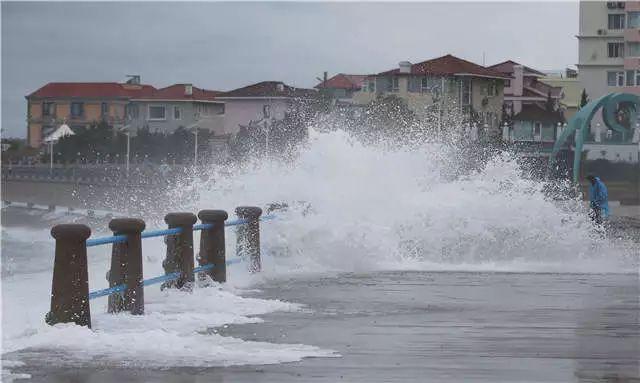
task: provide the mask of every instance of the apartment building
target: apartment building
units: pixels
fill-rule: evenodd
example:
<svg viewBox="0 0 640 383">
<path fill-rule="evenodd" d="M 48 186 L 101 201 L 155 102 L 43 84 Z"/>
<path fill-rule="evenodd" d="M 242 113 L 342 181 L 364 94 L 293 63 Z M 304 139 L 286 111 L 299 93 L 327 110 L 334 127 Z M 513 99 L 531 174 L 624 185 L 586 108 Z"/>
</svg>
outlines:
<svg viewBox="0 0 640 383">
<path fill-rule="evenodd" d="M 498 129 L 502 111 L 504 82 L 511 78 L 502 73 L 454 56 L 449 54 L 441 57 L 414 64 L 407 61 L 400 62 L 398 68 L 391 69 L 374 75 L 369 75 L 362 85 L 362 90 L 353 94 L 354 101 L 360 104 L 366 104 L 381 96 L 394 95 L 405 100 L 410 109 L 414 111 L 419 117 L 425 116 L 434 105 L 443 104 L 449 107 L 455 107 L 470 119 L 474 119 L 494 130 Z"/>
<path fill-rule="evenodd" d="M 640 1 L 613 2 L 587 1 L 581 0 L 580 5 L 579 36 L 578 34 L 579 48 L 578 79 L 592 100 L 609 93 L 616 92 L 622 92 L 640 94 Z"/>
</svg>

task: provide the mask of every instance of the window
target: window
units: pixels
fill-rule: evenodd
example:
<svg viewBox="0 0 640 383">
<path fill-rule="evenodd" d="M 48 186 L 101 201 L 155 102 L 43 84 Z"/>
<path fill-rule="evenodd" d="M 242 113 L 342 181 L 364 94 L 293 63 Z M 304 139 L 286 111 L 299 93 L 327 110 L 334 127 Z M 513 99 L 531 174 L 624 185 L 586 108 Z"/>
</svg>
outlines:
<svg viewBox="0 0 640 383">
<path fill-rule="evenodd" d="M 541 141 L 542 125 L 540 122 L 535 122 L 534 125 L 533 134 L 535 142 L 536 141 Z"/>
<path fill-rule="evenodd" d="M 368 80 L 368 88 L 369 92 L 375 92 L 375 79 L 372 79 Z"/>
<path fill-rule="evenodd" d="M 148 119 L 151 120 L 164 120 L 166 119 L 165 112 L 165 106 L 157 105 L 149 105 L 148 110 Z"/>
<path fill-rule="evenodd" d="M 54 116 L 55 114 L 55 104 L 52 102 L 44 102 L 42 108 L 42 116 Z"/>
<path fill-rule="evenodd" d="M 394 77 L 396 76 L 392 77 L 391 87 L 391 91 L 394 92 L 398 92 L 399 90 L 399 77 Z"/>
<path fill-rule="evenodd" d="M 73 117 L 80 117 L 84 115 L 84 104 L 80 102 L 72 102 L 70 108 L 72 118 Z"/>
<path fill-rule="evenodd" d="M 626 73 L 626 86 L 640 86 L 640 70 L 627 70 Z"/>
<path fill-rule="evenodd" d="M 504 87 L 511 87 L 511 80 L 504 80 Z"/>
<path fill-rule="evenodd" d="M 640 57 L 640 42 L 629 42 L 627 48 L 628 48 L 627 53 L 627 57 Z"/>
<path fill-rule="evenodd" d="M 490 96 L 496 96 L 497 94 L 497 86 L 495 82 L 492 82 L 488 84 L 487 91 L 487 95 Z"/>
<path fill-rule="evenodd" d="M 623 14 L 609 14 L 608 17 L 608 29 L 613 30 L 625 29 L 625 15 Z"/>
<path fill-rule="evenodd" d="M 421 80 L 421 92 L 428 92 L 430 87 L 429 80 L 429 78 L 427 77 L 423 77 Z"/>
<path fill-rule="evenodd" d="M 640 12 L 634 11 L 630 12 L 628 12 L 628 16 L 627 25 L 628 28 L 640 28 Z"/>
<path fill-rule="evenodd" d="M 182 109 L 180 107 L 176 106 L 174 106 L 174 119 L 177 120 L 181 120 L 182 114 Z"/>
<path fill-rule="evenodd" d="M 624 57 L 624 43 L 622 42 L 616 42 L 612 43 L 608 43 L 608 57 L 612 58 L 619 57 Z"/>
<path fill-rule="evenodd" d="M 619 71 L 617 72 L 613 71 L 609 71 L 611 72 L 607 72 L 607 85 L 610 86 L 616 86 L 620 87 L 624 86 L 625 82 L 624 79 L 625 75 L 624 71 Z"/>
<path fill-rule="evenodd" d="M 269 118 L 270 116 L 270 105 L 264 105 L 263 108 L 263 118 Z"/>
<path fill-rule="evenodd" d="M 464 79 L 462 80 L 461 93 L 461 104 L 464 105 L 470 105 L 471 103 L 472 89 L 472 81 L 469 79 Z"/>
<path fill-rule="evenodd" d="M 125 113 L 128 119 L 137 119 L 139 115 L 139 112 L 138 105 L 134 104 L 127 104 L 125 107 Z"/>
<path fill-rule="evenodd" d="M 108 104 L 104 102 L 102 103 L 101 104 L 101 116 L 105 117 L 108 116 L 108 109 L 109 111 Z"/>
</svg>

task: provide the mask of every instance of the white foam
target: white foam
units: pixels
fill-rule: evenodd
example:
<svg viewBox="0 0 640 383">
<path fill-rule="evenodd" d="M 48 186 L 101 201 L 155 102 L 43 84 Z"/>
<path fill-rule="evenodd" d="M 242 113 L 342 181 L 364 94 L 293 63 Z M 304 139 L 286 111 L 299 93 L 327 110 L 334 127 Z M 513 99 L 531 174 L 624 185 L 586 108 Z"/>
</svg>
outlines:
<svg viewBox="0 0 640 383">
<path fill-rule="evenodd" d="M 396 268 L 450 270 L 487 270 L 545 272 L 636 272 L 638 263 L 638 246 L 630 241 L 604 239 L 592 226 L 587 217 L 586 210 L 579 200 L 554 201 L 546 192 L 550 185 L 524 178 L 516 157 L 508 154 L 497 155 L 480 171 L 457 177 L 450 174 L 464 174 L 457 162 L 457 147 L 436 143 L 426 144 L 416 149 L 390 149 L 363 145 L 341 130 L 324 133 L 311 130 L 310 143 L 294 163 L 270 161 L 253 163 L 227 177 L 228 169 L 212 169 L 206 180 L 191 180 L 177 188 L 173 200 L 182 201 L 181 209 L 194 211 L 207 208 L 222 208 L 232 212 L 235 206 L 250 204 L 262 206 L 275 202 L 285 202 L 293 206 L 288 213 L 279 213 L 281 219 L 263 223 L 262 242 L 266 252 L 277 256 L 272 272 L 316 272 L 320 270 L 346 271 Z"/>
</svg>

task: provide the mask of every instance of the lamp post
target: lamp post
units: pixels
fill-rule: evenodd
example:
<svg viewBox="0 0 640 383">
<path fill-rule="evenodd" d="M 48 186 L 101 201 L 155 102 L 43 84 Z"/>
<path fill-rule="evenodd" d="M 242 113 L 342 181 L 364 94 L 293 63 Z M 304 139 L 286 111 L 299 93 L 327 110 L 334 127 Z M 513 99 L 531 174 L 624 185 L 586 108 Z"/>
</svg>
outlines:
<svg viewBox="0 0 640 383">
<path fill-rule="evenodd" d="M 118 129 L 125 134 L 127 138 L 126 151 L 126 175 L 127 179 L 129 177 L 130 161 L 130 125 L 126 124 L 128 125 L 124 125 L 122 128 Z"/>
<path fill-rule="evenodd" d="M 53 171 L 53 150 L 54 140 L 52 140 L 49 142 L 50 160 L 50 175 L 52 175 Z"/>
<path fill-rule="evenodd" d="M 193 133 L 195 137 L 194 144 L 194 162 L 193 160 L 194 167 L 197 166 L 198 152 L 198 131 L 199 127 L 198 122 L 198 116 L 196 116 L 196 122 L 193 124 L 189 125 L 187 129 Z"/>
</svg>

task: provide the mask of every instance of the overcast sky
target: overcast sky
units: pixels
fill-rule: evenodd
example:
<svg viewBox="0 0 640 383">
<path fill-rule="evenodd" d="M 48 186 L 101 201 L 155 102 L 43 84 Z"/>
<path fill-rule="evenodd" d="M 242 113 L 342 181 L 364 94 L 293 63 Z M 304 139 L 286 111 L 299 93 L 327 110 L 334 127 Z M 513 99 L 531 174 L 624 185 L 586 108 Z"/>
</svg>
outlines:
<svg viewBox="0 0 640 383">
<path fill-rule="evenodd" d="M 2 127 L 4 136 L 26 136 L 26 95 L 49 82 L 64 81 L 124 81 L 126 74 L 140 74 L 143 82 L 159 87 L 177 83 L 189 83 L 209 89 L 228 90 L 264 80 L 280 80 L 296 86 L 312 87 L 323 72 L 372 73 L 394 68 L 402 60 L 417 62 L 449 53 L 481 64 L 484 51 L 487 66 L 510 58 L 538 69 L 560 69 L 577 63 L 578 2 L 532 3 L 246 3 L 32 3 L 2 2 Z"/>
</svg>

